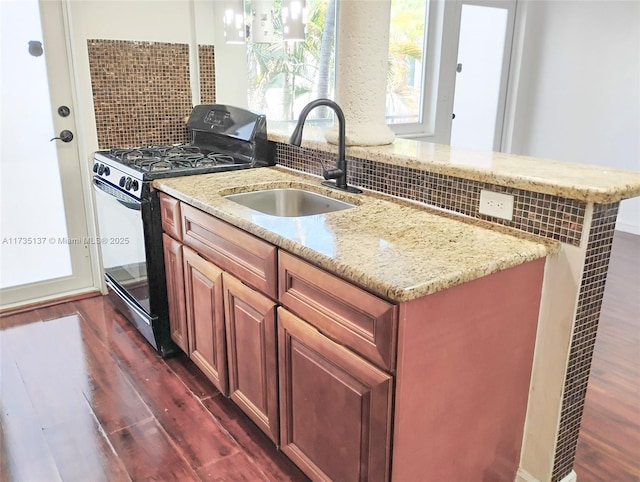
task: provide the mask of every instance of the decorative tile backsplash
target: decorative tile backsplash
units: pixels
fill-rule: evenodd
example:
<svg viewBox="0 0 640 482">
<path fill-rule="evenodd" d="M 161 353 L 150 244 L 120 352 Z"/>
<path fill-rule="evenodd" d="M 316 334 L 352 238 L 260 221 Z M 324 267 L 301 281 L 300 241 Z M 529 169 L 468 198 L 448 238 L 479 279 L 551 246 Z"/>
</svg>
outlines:
<svg viewBox="0 0 640 482">
<path fill-rule="evenodd" d="M 348 183 L 364 188 L 446 209 L 477 218 L 487 220 L 573 245 L 579 245 L 582 234 L 586 204 L 580 201 L 470 180 L 352 157 L 348 157 Z M 276 158 L 277 163 L 290 168 L 322 176 L 321 160 L 326 161 L 332 157 L 321 151 L 303 148 L 277 142 Z M 512 221 L 488 217 L 478 212 L 479 198 L 482 189 L 514 195 L 514 212 Z"/>
<path fill-rule="evenodd" d="M 183 44 L 114 40 L 101 40 L 89 39 L 87 43 L 99 149 L 189 142 L 189 137 L 185 123 L 192 109 L 189 54 L 189 44 Z M 215 76 L 214 47 L 200 45 L 198 49 L 201 97 L 203 103 L 215 103 Z"/>
<path fill-rule="evenodd" d="M 198 45 L 198 52 L 199 59 L 200 103 L 203 104 L 213 104 L 216 102 L 215 73 L 215 58 L 214 47 L 212 46 Z"/>
</svg>

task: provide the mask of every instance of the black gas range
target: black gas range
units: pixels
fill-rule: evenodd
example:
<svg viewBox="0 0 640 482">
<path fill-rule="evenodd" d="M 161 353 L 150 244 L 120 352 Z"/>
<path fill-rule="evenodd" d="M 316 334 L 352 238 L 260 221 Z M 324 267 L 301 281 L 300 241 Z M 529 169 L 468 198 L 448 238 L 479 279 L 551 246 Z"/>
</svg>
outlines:
<svg viewBox="0 0 640 482">
<path fill-rule="evenodd" d="M 274 154 L 272 146 L 267 140 L 265 116 L 235 107 L 223 105 L 197 105 L 193 110 L 186 125 L 191 134 L 190 144 L 155 145 L 132 147 L 118 147 L 94 152 L 93 175 L 139 199 L 144 195 L 144 182 L 161 178 L 199 174 L 274 165 Z"/>
<path fill-rule="evenodd" d="M 199 105 L 194 108 L 187 123 L 191 138 L 190 144 L 120 147 L 94 152 L 93 183 L 96 196 L 96 208 L 105 280 L 113 303 L 137 328 L 162 356 L 170 355 L 176 348 L 170 337 L 159 199 L 158 192 L 153 189 L 152 181 L 156 179 L 261 167 L 275 164 L 273 145 L 267 141 L 265 116 L 228 105 Z"/>
</svg>

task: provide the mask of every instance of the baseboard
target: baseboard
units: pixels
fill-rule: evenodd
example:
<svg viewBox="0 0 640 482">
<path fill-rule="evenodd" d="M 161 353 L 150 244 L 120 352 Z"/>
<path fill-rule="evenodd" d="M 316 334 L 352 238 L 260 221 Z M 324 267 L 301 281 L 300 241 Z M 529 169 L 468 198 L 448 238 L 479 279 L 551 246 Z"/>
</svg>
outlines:
<svg viewBox="0 0 640 482">
<path fill-rule="evenodd" d="M 533 476 L 523 469 L 519 468 L 517 473 L 516 475 L 515 482 L 542 482 L 537 479 L 537 478 Z"/>
<path fill-rule="evenodd" d="M 530 474 L 526 470 L 519 468 L 515 478 L 515 482 L 543 482 L 538 479 Z M 560 482 L 577 482 L 577 474 L 572 470 L 568 475 L 563 478 Z"/>
<path fill-rule="evenodd" d="M 12 305 L 4 306 L 0 308 L 0 316 L 5 317 L 14 315 L 37 309 L 41 309 L 63 303 L 77 301 L 102 294 L 95 288 L 90 288 L 76 293 L 60 295 L 54 295 L 26 303 L 19 303 Z"/>
<path fill-rule="evenodd" d="M 561 480 L 560 482 L 577 482 L 577 476 L 576 472 L 572 470 L 569 474 L 562 479 Z"/>
<path fill-rule="evenodd" d="M 615 229 L 621 231 L 632 234 L 639 235 L 640 235 L 640 226 L 633 224 L 625 223 L 618 221 L 616 224 Z"/>
</svg>

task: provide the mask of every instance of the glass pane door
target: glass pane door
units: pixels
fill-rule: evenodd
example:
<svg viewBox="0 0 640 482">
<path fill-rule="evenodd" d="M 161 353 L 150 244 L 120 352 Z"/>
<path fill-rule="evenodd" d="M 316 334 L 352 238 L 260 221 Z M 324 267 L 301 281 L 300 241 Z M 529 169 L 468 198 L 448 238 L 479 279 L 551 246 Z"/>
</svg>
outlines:
<svg viewBox="0 0 640 482">
<path fill-rule="evenodd" d="M 458 58 L 453 111 L 455 116 L 452 121 L 450 142 L 452 146 L 486 150 L 499 150 L 500 146 L 503 115 L 511 47 L 511 41 L 515 11 L 515 1 L 471 1 L 462 1 L 459 35 Z"/>
<path fill-rule="evenodd" d="M 0 186 L 0 306 L 32 301 L 91 284 L 90 268 L 77 144 L 77 138 L 66 142 L 51 139 L 64 129 L 75 134 L 74 117 L 61 9 L 58 1 L 44 1 L 42 7 L 48 11 L 41 16 L 41 5 L 37 0 L 1 0 L 0 5 L 0 102 L 1 106 Z M 43 33 L 43 20 L 55 27 L 53 32 Z M 56 41 L 45 42 L 45 36 Z"/>
<path fill-rule="evenodd" d="M 2 74 L 0 103 L 2 107 L 2 144 L 0 148 L 1 203 L 0 210 L 1 254 L 0 287 L 8 287 L 71 275 L 71 262 L 68 244 L 61 242 L 67 238 L 66 222 L 55 141 L 49 141 L 54 131 L 38 2 L 34 0 L 2 2 L 0 67 Z"/>
</svg>

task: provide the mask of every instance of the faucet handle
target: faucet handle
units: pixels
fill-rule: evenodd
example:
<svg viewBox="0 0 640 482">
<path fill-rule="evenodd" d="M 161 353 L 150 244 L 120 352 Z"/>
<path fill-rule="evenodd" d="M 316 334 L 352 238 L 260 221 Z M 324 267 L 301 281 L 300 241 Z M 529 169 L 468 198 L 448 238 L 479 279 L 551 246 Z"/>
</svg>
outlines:
<svg viewBox="0 0 640 482">
<path fill-rule="evenodd" d="M 331 179 L 337 179 L 343 175 L 344 173 L 342 169 L 337 168 L 329 169 L 324 169 L 323 167 L 323 175 L 324 179 L 328 180 Z"/>
</svg>

